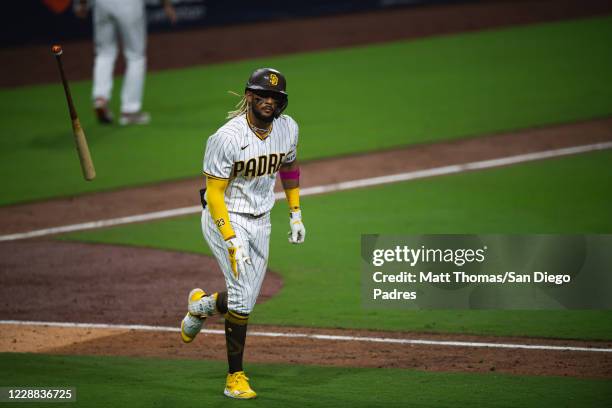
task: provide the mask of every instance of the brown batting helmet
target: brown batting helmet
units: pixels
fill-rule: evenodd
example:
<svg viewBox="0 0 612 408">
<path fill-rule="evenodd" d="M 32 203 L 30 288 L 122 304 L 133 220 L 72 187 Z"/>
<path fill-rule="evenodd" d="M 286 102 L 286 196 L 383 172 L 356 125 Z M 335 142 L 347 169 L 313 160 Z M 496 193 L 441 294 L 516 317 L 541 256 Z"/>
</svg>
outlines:
<svg viewBox="0 0 612 408">
<path fill-rule="evenodd" d="M 251 75 L 246 85 L 245 90 L 258 91 L 273 92 L 277 94 L 279 103 L 275 113 L 275 117 L 278 117 L 286 108 L 288 104 L 288 95 L 286 91 L 286 80 L 283 74 L 278 71 L 278 70 L 270 68 L 261 68 L 254 71 Z"/>
</svg>

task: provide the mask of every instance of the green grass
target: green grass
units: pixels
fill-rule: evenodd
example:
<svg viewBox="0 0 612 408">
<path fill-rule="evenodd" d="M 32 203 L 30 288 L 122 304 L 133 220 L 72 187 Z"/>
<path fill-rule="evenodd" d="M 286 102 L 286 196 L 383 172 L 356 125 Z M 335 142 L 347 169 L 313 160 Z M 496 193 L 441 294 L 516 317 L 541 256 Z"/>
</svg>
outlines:
<svg viewBox="0 0 612 408">
<path fill-rule="evenodd" d="M 252 407 L 298 407 L 445 407 L 608 407 L 612 401 L 611 382 L 606 380 L 552 377 L 518 376 L 494 374 L 461 374 L 422 372 L 413 370 L 348 368 L 269 364 L 248 364 L 248 370 L 252 385 L 259 394 L 258 398 L 248 403 Z M 9 369 L 0 371 L 0 382 L 5 386 L 71 386 L 77 389 L 77 403 L 53 404 L 49 406 L 84 407 L 144 407 L 237 406 L 246 402 L 230 400 L 222 395 L 226 367 L 224 362 L 149 359 L 114 357 L 58 356 L 2 353 L 0 357 L 0 365 Z"/>
<path fill-rule="evenodd" d="M 607 116 L 612 113 L 612 83 L 609 79 L 612 63 L 609 45 L 612 41 L 612 17 L 605 17 L 434 38 L 287 56 L 154 73 L 147 77 L 145 107 L 154 114 L 151 126 L 125 129 L 97 126 L 90 110 L 90 81 L 73 82 L 72 90 L 90 145 L 99 178 L 87 184 L 82 180 L 73 143 L 62 89 L 59 84 L 0 90 L 0 181 L 3 187 L 0 205 L 198 175 L 200 171 L 205 140 L 223 121 L 224 114 L 236 101 L 226 90 L 240 91 L 249 73 L 258 66 L 275 66 L 287 74 L 290 97 L 289 112 L 301 125 L 300 158 L 307 159 L 380 149 L 422 142 L 476 136 L 488 133 Z"/>
<path fill-rule="evenodd" d="M 360 306 L 360 235 L 370 233 L 409 234 L 434 233 L 612 233 L 612 190 L 603 187 L 612 185 L 612 150 L 477 172 L 466 173 L 320 196 L 304 197 L 302 204 L 308 234 L 305 244 L 293 247 L 286 242 L 287 219 L 285 204 L 280 202 L 273 211 L 270 267 L 282 274 L 286 284 L 276 297 L 255 309 L 252 319 L 255 323 L 396 330 L 409 330 L 594 339 L 612 339 L 612 311 L 434 311 L 366 310 Z M 90 241 L 141 245 L 208 254 L 200 230 L 198 215 L 150 223 L 77 233 L 63 238 Z"/>
</svg>

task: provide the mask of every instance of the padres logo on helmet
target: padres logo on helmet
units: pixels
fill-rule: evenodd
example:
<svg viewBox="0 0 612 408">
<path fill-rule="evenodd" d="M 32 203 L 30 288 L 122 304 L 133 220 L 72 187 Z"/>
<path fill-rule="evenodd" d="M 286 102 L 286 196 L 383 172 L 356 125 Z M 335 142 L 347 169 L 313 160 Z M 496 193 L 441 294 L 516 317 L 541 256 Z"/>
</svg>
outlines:
<svg viewBox="0 0 612 408">
<path fill-rule="evenodd" d="M 271 73 L 269 77 L 269 81 L 271 85 L 276 86 L 278 83 L 278 78 L 275 74 Z"/>
<path fill-rule="evenodd" d="M 261 68 L 254 71 L 251 75 L 245 87 L 245 91 L 271 91 L 277 94 L 278 106 L 275 112 L 275 117 L 278 118 L 286 108 L 288 103 L 288 96 L 286 90 L 286 81 L 284 75 L 280 72 L 271 68 Z"/>
</svg>

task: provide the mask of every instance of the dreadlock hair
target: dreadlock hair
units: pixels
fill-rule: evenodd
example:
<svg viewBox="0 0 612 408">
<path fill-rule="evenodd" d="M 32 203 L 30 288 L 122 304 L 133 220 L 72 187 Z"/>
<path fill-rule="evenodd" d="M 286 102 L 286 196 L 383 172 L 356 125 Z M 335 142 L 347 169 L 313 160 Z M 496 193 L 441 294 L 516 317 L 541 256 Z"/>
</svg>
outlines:
<svg viewBox="0 0 612 408">
<path fill-rule="evenodd" d="M 236 117 L 240 116 L 246 112 L 248 108 L 248 103 L 246 97 L 246 95 L 242 95 L 242 96 L 232 91 L 227 92 L 231 94 L 241 98 L 240 100 L 235 106 L 236 109 L 228 112 L 226 119 L 232 119 Z"/>
</svg>

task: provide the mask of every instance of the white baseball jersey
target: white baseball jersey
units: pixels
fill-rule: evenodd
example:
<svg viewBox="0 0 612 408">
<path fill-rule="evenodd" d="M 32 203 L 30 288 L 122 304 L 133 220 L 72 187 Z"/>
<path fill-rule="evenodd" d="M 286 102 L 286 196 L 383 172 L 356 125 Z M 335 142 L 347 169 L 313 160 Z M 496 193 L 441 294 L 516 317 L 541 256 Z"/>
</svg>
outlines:
<svg viewBox="0 0 612 408">
<path fill-rule="evenodd" d="M 282 115 L 273 121 L 272 130 L 266 138 L 260 139 L 250 128 L 244 114 L 230 120 L 208 139 L 204 159 L 204 172 L 207 176 L 230 180 L 225 195 L 225 201 L 229 214 L 230 222 L 236 234 L 247 246 L 246 250 L 252 261 L 252 265 L 245 265 L 245 270 L 236 278 L 233 273 L 229 260 L 227 246 L 207 208 L 203 211 L 201 220 L 202 232 L 224 275 L 228 292 L 228 309 L 245 315 L 252 311 L 259 293 L 267 268 L 271 227 L 269 212 L 274 204 L 274 186 L 277 172 L 283 163 L 290 163 L 295 160 L 298 140 L 298 126 L 290 116 Z"/>
<path fill-rule="evenodd" d="M 295 160 L 298 140 L 298 126 L 292 118 L 284 114 L 272 122 L 272 130 L 266 138 L 262 140 L 250 129 L 244 114 L 230 120 L 208 139 L 203 166 L 204 174 L 211 177 L 231 180 L 226 191 L 225 200 L 229 212 L 256 215 L 260 215 L 270 211 L 275 203 L 273 191 L 277 173 L 281 165 Z"/>
</svg>

